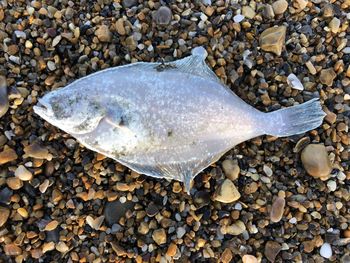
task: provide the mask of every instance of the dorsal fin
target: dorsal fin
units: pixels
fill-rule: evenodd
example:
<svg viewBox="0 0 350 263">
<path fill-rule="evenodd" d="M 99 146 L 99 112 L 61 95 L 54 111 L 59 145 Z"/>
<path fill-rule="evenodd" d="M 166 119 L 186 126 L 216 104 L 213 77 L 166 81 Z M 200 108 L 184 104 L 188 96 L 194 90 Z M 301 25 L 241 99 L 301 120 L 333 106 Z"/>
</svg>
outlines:
<svg viewBox="0 0 350 263">
<path fill-rule="evenodd" d="M 205 60 L 207 56 L 207 52 L 204 48 L 200 46 L 193 49 L 191 53 L 192 55 L 176 61 L 170 63 L 170 64 L 175 66 L 177 70 L 206 78 L 208 78 L 211 80 L 221 83 L 219 79 L 213 71 L 209 68 L 205 62 Z"/>
</svg>

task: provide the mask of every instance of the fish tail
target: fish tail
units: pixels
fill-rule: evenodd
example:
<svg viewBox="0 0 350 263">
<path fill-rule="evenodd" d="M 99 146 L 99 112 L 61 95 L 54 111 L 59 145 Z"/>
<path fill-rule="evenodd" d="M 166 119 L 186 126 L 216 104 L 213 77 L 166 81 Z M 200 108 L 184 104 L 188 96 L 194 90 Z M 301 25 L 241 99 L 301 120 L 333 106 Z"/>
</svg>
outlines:
<svg viewBox="0 0 350 263">
<path fill-rule="evenodd" d="M 323 111 L 320 103 L 318 99 L 313 99 L 305 103 L 291 107 L 278 110 L 267 114 L 267 126 L 265 129 L 266 134 L 278 137 L 284 137 L 303 133 L 316 128 L 322 125 L 323 119 L 326 115 Z"/>
</svg>

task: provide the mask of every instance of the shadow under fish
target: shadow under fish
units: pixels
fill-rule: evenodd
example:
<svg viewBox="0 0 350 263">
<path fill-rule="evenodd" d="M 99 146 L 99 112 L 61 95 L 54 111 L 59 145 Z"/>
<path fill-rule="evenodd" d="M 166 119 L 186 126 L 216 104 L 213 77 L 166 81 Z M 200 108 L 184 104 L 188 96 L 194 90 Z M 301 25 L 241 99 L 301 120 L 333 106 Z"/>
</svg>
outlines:
<svg viewBox="0 0 350 263">
<path fill-rule="evenodd" d="M 303 133 L 320 126 L 325 115 L 318 100 L 314 99 L 302 104 L 268 113 L 261 112 L 244 102 L 219 80 L 215 74 L 205 63 L 207 52 L 202 46 L 192 49 L 192 55 L 168 64 L 160 63 L 146 63 L 142 62 L 106 69 L 75 81 L 63 88 L 50 92 L 44 96 L 34 108 L 35 112 L 48 122 L 70 134 L 86 147 L 111 158 L 139 173 L 155 177 L 181 181 L 185 186 L 186 191 L 189 192 L 193 178 L 204 169 L 216 161 L 225 153 L 239 143 L 261 135 L 286 136 Z"/>
</svg>

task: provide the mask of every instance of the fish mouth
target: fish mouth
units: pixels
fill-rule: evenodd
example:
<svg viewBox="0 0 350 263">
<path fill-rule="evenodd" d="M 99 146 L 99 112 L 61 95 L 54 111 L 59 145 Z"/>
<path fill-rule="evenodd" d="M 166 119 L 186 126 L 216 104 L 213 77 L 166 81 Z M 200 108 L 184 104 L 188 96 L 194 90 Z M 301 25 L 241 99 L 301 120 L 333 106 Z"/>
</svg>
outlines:
<svg viewBox="0 0 350 263">
<path fill-rule="evenodd" d="M 43 99 L 38 99 L 38 101 L 37 105 L 34 106 L 33 109 L 35 113 L 41 116 L 45 116 L 50 117 L 54 115 L 53 112 L 51 105 L 46 100 L 42 98 Z"/>
</svg>

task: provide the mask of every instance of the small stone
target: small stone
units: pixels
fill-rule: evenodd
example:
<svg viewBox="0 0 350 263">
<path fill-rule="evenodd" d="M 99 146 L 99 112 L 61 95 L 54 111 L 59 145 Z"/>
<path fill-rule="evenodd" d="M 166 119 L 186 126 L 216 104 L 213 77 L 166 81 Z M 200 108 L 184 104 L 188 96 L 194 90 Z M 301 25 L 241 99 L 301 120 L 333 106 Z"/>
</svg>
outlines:
<svg viewBox="0 0 350 263">
<path fill-rule="evenodd" d="M 110 202 L 106 202 L 104 210 L 105 222 L 106 220 L 107 225 L 111 226 L 114 224 L 118 223 L 121 218 L 122 217 L 126 214 L 127 210 L 132 209 L 134 205 L 134 203 L 132 202 L 128 202 L 122 203 L 118 200 L 117 200 Z"/>
<path fill-rule="evenodd" d="M 59 35 L 55 37 L 54 38 L 52 42 L 52 47 L 54 47 L 59 44 L 60 40 L 61 42 L 62 37 L 63 36 Z"/>
<path fill-rule="evenodd" d="M 40 259 L 43 255 L 43 253 L 42 249 L 41 249 L 37 248 L 39 249 L 34 249 L 30 251 L 32 258 L 36 259 Z"/>
<path fill-rule="evenodd" d="M 124 25 L 124 20 L 121 18 L 119 18 L 115 24 L 117 32 L 120 35 L 125 35 L 126 33 L 126 31 Z"/>
<path fill-rule="evenodd" d="M 235 23 L 239 23 L 243 21 L 245 17 L 243 15 L 239 14 L 238 14 L 234 16 L 233 19 Z"/>
<path fill-rule="evenodd" d="M 326 4 L 325 4 L 323 8 L 323 16 L 326 17 L 333 17 L 334 15 L 334 10 L 332 4 L 328 4 L 330 3 Z"/>
<path fill-rule="evenodd" d="M 112 35 L 107 25 L 102 25 L 98 27 L 98 28 L 95 32 L 95 34 L 100 41 L 103 42 L 110 42 L 112 38 Z"/>
<path fill-rule="evenodd" d="M 329 25 L 328 25 L 332 33 L 336 34 L 337 33 L 338 33 L 340 26 L 341 23 L 339 19 L 335 17 L 330 21 Z"/>
<path fill-rule="evenodd" d="M 297 11 L 298 12 L 302 11 L 307 5 L 308 4 L 308 0 L 294 0 L 293 2 L 293 6 Z"/>
<path fill-rule="evenodd" d="M 172 18 L 172 14 L 171 9 L 165 6 L 162 6 L 156 11 L 155 16 L 155 20 L 157 24 L 162 25 L 166 25 L 170 23 Z"/>
<path fill-rule="evenodd" d="M 335 181 L 331 180 L 330 179 L 327 183 L 327 188 L 328 186 L 329 191 L 333 192 L 334 191 L 337 189 L 337 185 Z"/>
<path fill-rule="evenodd" d="M 102 225 L 103 222 L 105 217 L 104 216 L 100 216 L 94 219 L 93 217 L 89 216 L 87 216 L 86 219 L 86 223 L 90 225 L 94 230 L 99 230 Z"/>
<path fill-rule="evenodd" d="M 150 217 L 152 217 L 156 215 L 157 213 L 158 215 L 159 210 L 157 206 L 153 203 L 151 203 L 147 206 L 146 211 L 147 215 Z"/>
<path fill-rule="evenodd" d="M 25 158 L 32 157 L 32 158 L 41 159 L 45 159 L 49 161 L 52 160 L 52 156 L 53 157 L 49 152 L 49 150 L 45 147 L 41 146 L 38 142 L 33 142 L 33 143 L 24 147 L 24 152 L 26 153 L 22 156 Z"/>
<path fill-rule="evenodd" d="M 325 85 L 330 86 L 334 85 L 333 84 L 333 82 L 337 75 L 336 74 L 333 69 L 334 68 L 327 68 L 329 69 L 325 69 L 321 70 L 320 75 L 320 82 Z"/>
<path fill-rule="evenodd" d="M 24 181 L 28 181 L 32 180 L 33 176 L 32 174 L 25 166 L 21 165 L 15 170 L 15 176 L 21 180 Z"/>
<path fill-rule="evenodd" d="M 0 165 L 2 165 L 9 162 L 16 160 L 18 157 L 15 151 L 11 148 L 6 145 L 5 145 L 2 152 L 0 154 Z"/>
<path fill-rule="evenodd" d="M 122 3 L 123 7 L 129 8 L 136 5 L 138 2 L 137 0 L 123 0 Z"/>
<path fill-rule="evenodd" d="M 282 248 L 282 246 L 278 243 L 274 241 L 268 241 L 265 246 L 265 248 L 264 253 L 266 257 L 269 261 L 273 263 L 274 262 L 277 255 L 278 255 Z"/>
<path fill-rule="evenodd" d="M 240 194 L 235 186 L 231 180 L 227 179 L 225 179 L 221 186 L 217 189 L 215 197 L 215 200 L 224 203 L 231 203 L 239 199 L 241 195 Z"/>
<path fill-rule="evenodd" d="M 4 247 L 4 251 L 6 255 L 11 256 L 16 256 L 21 255 L 22 251 L 22 249 L 18 246 L 14 244 L 6 244 Z"/>
<path fill-rule="evenodd" d="M 66 253 L 69 249 L 69 248 L 63 241 L 59 241 L 61 242 L 58 242 L 56 246 L 56 250 L 62 253 Z"/>
<path fill-rule="evenodd" d="M 141 222 L 138 228 L 138 232 L 143 235 L 146 235 L 149 231 L 149 224 L 146 222 Z"/>
<path fill-rule="evenodd" d="M 263 170 L 266 175 L 266 176 L 271 177 L 273 175 L 273 171 L 272 170 L 268 165 L 264 164 L 263 166 Z"/>
<path fill-rule="evenodd" d="M 292 73 L 293 74 L 290 74 L 287 78 L 287 82 L 290 87 L 298 90 L 304 90 L 304 86 L 303 85 L 296 75 Z"/>
<path fill-rule="evenodd" d="M 227 263 L 231 262 L 231 261 L 233 257 L 233 255 L 231 249 L 227 248 L 223 251 L 223 252 L 220 259 L 222 261 L 220 262 Z"/>
<path fill-rule="evenodd" d="M 238 179 L 240 173 L 240 169 L 239 165 L 232 160 L 227 159 L 222 162 L 222 166 L 225 176 L 229 179 L 233 181 L 237 179 Z"/>
<path fill-rule="evenodd" d="M 162 245 L 162 244 L 166 243 L 167 239 L 167 237 L 166 233 L 164 229 L 156 229 L 158 230 L 154 230 L 152 234 L 152 238 L 158 245 Z"/>
<path fill-rule="evenodd" d="M 311 74 L 314 75 L 317 73 L 316 69 L 312 63 L 311 61 L 307 61 L 305 64 Z"/>
<path fill-rule="evenodd" d="M 0 75 L 0 118 L 6 114 L 9 108 L 8 95 L 7 86 L 7 82 L 5 77 Z"/>
<path fill-rule="evenodd" d="M 251 255 L 244 255 L 242 258 L 242 262 L 245 263 L 258 263 L 258 260 L 255 256 Z"/>
<path fill-rule="evenodd" d="M 301 160 L 305 169 L 308 174 L 316 178 L 321 178 L 319 179 L 324 180 L 328 179 L 330 174 L 332 170 L 332 168 L 327 152 L 326 147 L 322 144 L 309 144 L 309 145 L 305 147 L 301 154 Z"/>
<path fill-rule="evenodd" d="M 177 238 L 181 239 L 186 233 L 186 229 L 183 227 L 178 227 L 176 232 L 177 234 Z"/>
<path fill-rule="evenodd" d="M 233 224 L 226 227 L 222 229 L 223 234 L 227 234 L 234 235 L 236 236 L 241 234 L 246 230 L 246 226 L 245 225 L 242 221 L 238 220 Z"/>
<path fill-rule="evenodd" d="M 288 2 L 285 0 L 278 0 L 272 3 L 272 7 L 274 11 L 274 12 L 276 15 L 280 15 L 284 13 L 287 10 L 288 6 Z"/>
<path fill-rule="evenodd" d="M 320 251 L 320 255 L 325 258 L 328 259 L 332 257 L 332 249 L 329 243 L 325 243 L 321 246 Z"/>
<path fill-rule="evenodd" d="M 263 16 L 268 19 L 270 19 L 274 18 L 275 14 L 274 13 L 273 8 L 270 4 L 266 4 L 263 10 Z"/>
<path fill-rule="evenodd" d="M 24 218 L 28 218 L 29 215 L 27 210 L 26 209 L 21 207 L 22 208 L 18 208 L 17 210 L 18 214 L 19 214 Z"/>
<path fill-rule="evenodd" d="M 242 15 L 247 18 L 249 19 L 253 19 L 254 18 L 256 14 L 254 10 L 249 6 L 243 6 L 242 11 Z"/>
<path fill-rule="evenodd" d="M 11 188 L 13 190 L 17 190 L 21 188 L 23 185 L 23 183 L 19 178 L 15 177 L 10 177 L 6 179 L 6 182 L 10 189 Z"/>
<path fill-rule="evenodd" d="M 59 224 L 60 223 L 56 220 L 54 220 L 50 221 L 45 227 L 44 230 L 47 231 L 51 231 L 56 229 Z"/>
<path fill-rule="evenodd" d="M 9 209 L 4 207 L 0 207 L 0 228 L 6 223 L 8 219 L 10 214 L 10 210 Z"/>
<path fill-rule="evenodd" d="M 285 203 L 285 199 L 281 197 L 277 197 L 274 201 L 271 208 L 270 216 L 270 220 L 275 223 L 279 222 L 282 219 L 284 211 Z"/>
<path fill-rule="evenodd" d="M 302 243 L 304 248 L 304 252 L 309 253 L 310 253 L 314 250 L 315 246 L 315 242 L 312 240 L 307 240 L 309 241 L 305 241 Z"/>
<path fill-rule="evenodd" d="M 166 254 L 166 255 L 170 257 L 174 257 L 176 255 L 177 249 L 177 245 L 175 243 L 171 243 L 168 248 Z"/>
<path fill-rule="evenodd" d="M 340 260 L 340 263 L 350 263 L 350 256 L 347 252 L 347 254 L 343 255 Z"/>
<path fill-rule="evenodd" d="M 280 56 L 285 42 L 286 28 L 285 26 L 281 26 L 277 27 L 273 27 L 269 28 L 262 32 L 260 36 L 259 41 L 261 49 L 265 51 L 274 53 L 279 56 Z"/>
</svg>

